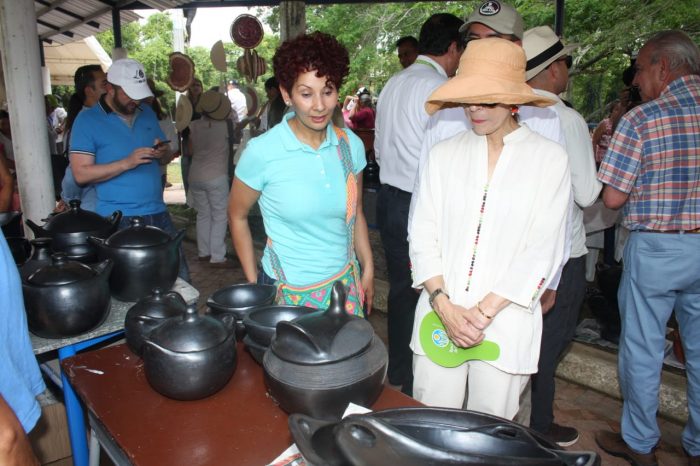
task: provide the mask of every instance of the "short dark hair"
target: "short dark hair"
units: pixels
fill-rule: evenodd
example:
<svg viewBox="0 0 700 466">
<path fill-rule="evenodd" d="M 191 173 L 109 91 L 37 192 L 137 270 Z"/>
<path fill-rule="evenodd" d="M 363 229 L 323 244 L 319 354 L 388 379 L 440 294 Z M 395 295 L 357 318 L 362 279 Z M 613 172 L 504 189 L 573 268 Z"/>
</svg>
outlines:
<svg viewBox="0 0 700 466">
<path fill-rule="evenodd" d="M 299 75 L 309 71 L 316 70 L 316 76 L 326 78 L 338 91 L 342 85 L 343 79 L 349 74 L 349 55 L 347 49 L 334 37 L 328 34 L 320 32 L 313 33 L 299 36 L 293 39 L 288 40 L 281 44 L 273 57 L 273 65 L 275 76 L 284 89 L 290 92 Z"/>
<path fill-rule="evenodd" d="M 411 36 L 403 36 L 397 40 L 395 44 L 396 48 L 398 48 L 402 46 L 403 45 L 409 45 L 417 49 L 418 49 L 418 41 L 415 37 Z"/>
<path fill-rule="evenodd" d="M 92 85 L 95 80 L 94 73 L 102 70 L 101 66 L 96 64 L 82 66 L 77 69 L 74 76 L 75 91 L 84 101 L 85 97 L 85 89 L 88 85 Z"/>
<path fill-rule="evenodd" d="M 418 44 L 419 53 L 436 56 L 442 56 L 447 52 L 451 43 L 456 42 L 459 46 L 459 29 L 463 24 L 463 20 L 449 13 L 438 13 L 429 17 L 421 27 Z"/>
<path fill-rule="evenodd" d="M 276 78 L 274 76 L 267 79 L 264 84 L 264 88 L 267 89 L 278 88 L 279 84 Z"/>
</svg>

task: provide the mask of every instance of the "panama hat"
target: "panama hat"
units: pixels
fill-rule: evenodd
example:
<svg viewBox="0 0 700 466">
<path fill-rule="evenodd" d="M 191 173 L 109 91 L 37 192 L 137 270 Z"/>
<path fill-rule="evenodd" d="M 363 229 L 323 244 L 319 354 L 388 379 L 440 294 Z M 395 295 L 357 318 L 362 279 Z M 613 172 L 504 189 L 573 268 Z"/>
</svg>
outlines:
<svg viewBox="0 0 700 466">
<path fill-rule="evenodd" d="M 224 94 L 210 90 L 201 95 L 197 103 L 195 110 L 213 120 L 224 120 L 229 117 L 231 110 L 231 104 L 228 98 Z"/>
<path fill-rule="evenodd" d="M 524 104 L 542 107 L 554 104 L 553 100 L 537 95 L 525 81 L 525 54 L 522 48 L 510 41 L 498 38 L 487 38 L 470 42 L 461 57 L 456 76 L 437 88 L 428 98 L 425 107 L 428 114 L 432 114 L 443 108 L 461 106 L 468 104 L 498 104 L 519 105 Z"/>
<path fill-rule="evenodd" d="M 549 26 L 541 26 L 527 30 L 524 35 L 522 46 L 525 51 L 527 60 L 526 69 L 526 79 L 530 80 L 552 63 L 562 57 L 569 56 L 572 51 L 578 47 L 576 44 L 564 45 L 554 31 Z"/>
</svg>

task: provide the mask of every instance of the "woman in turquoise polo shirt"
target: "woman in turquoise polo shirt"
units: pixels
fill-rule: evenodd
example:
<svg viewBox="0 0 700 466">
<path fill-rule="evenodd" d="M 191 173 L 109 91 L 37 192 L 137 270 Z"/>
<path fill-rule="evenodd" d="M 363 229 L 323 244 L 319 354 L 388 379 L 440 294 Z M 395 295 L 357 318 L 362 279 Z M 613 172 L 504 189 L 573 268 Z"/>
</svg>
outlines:
<svg viewBox="0 0 700 466">
<path fill-rule="evenodd" d="M 367 314 L 371 311 L 374 270 L 366 223 L 362 208 L 362 171 L 366 164 L 364 148 L 360 139 L 351 131 L 333 126 L 331 119 L 338 100 L 338 90 L 348 72 L 349 60 L 347 50 L 332 36 L 318 32 L 283 42 L 273 58 L 273 66 L 283 99 L 291 110 L 278 125 L 249 142 L 237 166 L 229 202 L 229 214 L 233 243 L 248 281 L 278 284 L 278 302 L 321 308 L 327 308 L 332 282 L 342 280 L 348 289 L 347 312 L 362 316 L 365 301 Z M 247 215 L 255 202 L 259 202 L 268 239 L 262 260 L 262 270 L 258 271 Z"/>
</svg>

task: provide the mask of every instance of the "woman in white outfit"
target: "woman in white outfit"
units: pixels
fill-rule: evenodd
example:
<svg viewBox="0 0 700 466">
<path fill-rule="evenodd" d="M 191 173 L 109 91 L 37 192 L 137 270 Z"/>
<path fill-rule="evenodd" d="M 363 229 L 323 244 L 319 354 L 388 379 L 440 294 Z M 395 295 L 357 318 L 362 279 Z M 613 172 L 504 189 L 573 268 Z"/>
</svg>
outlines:
<svg viewBox="0 0 700 466">
<path fill-rule="evenodd" d="M 196 226 L 199 261 L 209 261 L 213 267 L 225 267 L 229 265 L 226 259 L 226 248 L 225 241 L 227 225 L 227 211 L 229 187 L 228 176 L 229 141 L 226 120 L 231 114 L 230 103 L 225 95 L 215 91 L 206 91 L 199 99 L 195 109 L 202 115 L 200 119 L 192 121 L 189 126 L 190 130 L 189 142 L 191 146 L 192 161 L 189 173 L 189 195 L 193 206 L 197 211 Z"/>
<path fill-rule="evenodd" d="M 542 321 L 539 297 L 562 260 L 566 221 L 571 187 L 567 156 L 561 146 L 538 135 L 517 122 L 518 104 L 548 106 L 554 101 L 535 95 L 525 81 L 525 55 L 521 47 L 502 39 L 490 38 L 470 42 L 461 59 L 457 75 L 433 92 L 426 104 L 426 110 L 431 114 L 444 107 L 462 106 L 471 121 L 472 128 L 434 146 L 421 176 L 415 211 L 409 226 L 410 252 L 415 287 L 424 288 L 417 306 L 412 345 L 414 353 L 414 397 L 427 405 L 470 409 L 512 419 L 519 409 L 519 397 L 531 373 L 537 371 Z M 442 367 L 427 357 L 419 337 L 422 319 L 434 309 L 451 340 L 457 347 L 468 348 L 487 340 L 499 345 L 500 355 L 493 361 L 472 360 L 453 368 Z"/>
</svg>

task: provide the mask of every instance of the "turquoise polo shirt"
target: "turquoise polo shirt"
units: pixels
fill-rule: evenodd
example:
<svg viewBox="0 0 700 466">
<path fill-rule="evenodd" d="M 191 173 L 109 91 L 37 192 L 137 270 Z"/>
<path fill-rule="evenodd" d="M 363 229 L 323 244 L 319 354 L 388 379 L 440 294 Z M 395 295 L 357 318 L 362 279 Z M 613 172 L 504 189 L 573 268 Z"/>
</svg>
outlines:
<svg viewBox="0 0 700 466">
<path fill-rule="evenodd" d="M 281 123 L 249 142 L 236 168 L 236 177 L 251 188 L 261 193 L 259 203 L 266 231 L 279 258 L 288 283 L 295 286 L 306 286 L 329 278 L 338 272 L 347 264 L 346 189 L 342 166 L 338 151 L 339 141 L 332 126 L 328 126 L 325 140 L 317 150 L 299 141 L 290 128 L 287 120 L 295 115 L 291 113 L 286 115 Z M 358 175 L 366 165 L 364 146 L 359 138 L 345 127 L 351 150 L 353 170 Z M 262 261 L 263 268 L 269 276 L 276 277 L 271 265 L 269 248 L 265 247 Z"/>
<path fill-rule="evenodd" d="M 77 117 L 71 130 L 71 153 L 79 153 L 94 156 L 96 164 L 106 164 L 126 158 L 135 149 L 143 147 L 151 147 L 156 139 L 165 140 L 165 136 L 160 127 L 156 115 L 148 105 L 142 104 L 135 114 L 130 126 L 118 115 L 109 108 L 102 97 L 99 103 L 90 108 L 82 110 Z M 155 160 L 136 167 L 110 179 L 96 184 L 97 202 L 96 212 L 105 216 L 110 215 L 116 210 L 121 210 L 124 216 L 149 215 L 163 212 L 167 209 L 163 200 L 159 161 Z"/>
</svg>

